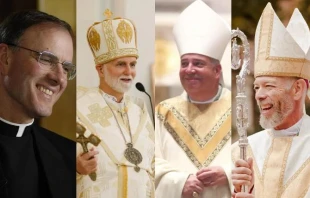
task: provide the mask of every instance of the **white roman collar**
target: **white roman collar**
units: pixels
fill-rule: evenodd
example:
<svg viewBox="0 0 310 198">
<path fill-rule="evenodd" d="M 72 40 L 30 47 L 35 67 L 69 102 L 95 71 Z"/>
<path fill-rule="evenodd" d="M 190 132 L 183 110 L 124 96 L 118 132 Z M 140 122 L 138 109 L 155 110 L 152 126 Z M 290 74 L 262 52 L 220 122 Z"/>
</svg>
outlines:
<svg viewBox="0 0 310 198">
<path fill-rule="evenodd" d="M 292 126 L 286 129 L 278 130 L 273 129 L 272 132 L 274 137 L 283 137 L 294 136 L 298 136 L 301 128 L 302 127 L 302 123 L 304 116 L 299 120 L 299 121 Z"/>
<path fill-rule="evenodd" d="M 16 137 L 22 137 L 22 136 L 24 132 L 26 127 L 32 125 L 34 121 L 34 118 L 30 123 L 24 124 L 19 124 L 8 121 L 0 117 L 0 121 L 1 121 L 9 125 L 15 126 L 18 127 L 18 131 L 16 135 Z"/>
<path fill-rule="evenodd" d="M 191 103 L 198 104 L 208 104 L 218 100 L 219 99 L 222 92 L 222 87 L 219 83 L 219 86 L 217 94 L 212 98 L 206 101 L 198 101 L 192 100 L 189 96 L 188 94 L 188 99 Z"/>
</svg>

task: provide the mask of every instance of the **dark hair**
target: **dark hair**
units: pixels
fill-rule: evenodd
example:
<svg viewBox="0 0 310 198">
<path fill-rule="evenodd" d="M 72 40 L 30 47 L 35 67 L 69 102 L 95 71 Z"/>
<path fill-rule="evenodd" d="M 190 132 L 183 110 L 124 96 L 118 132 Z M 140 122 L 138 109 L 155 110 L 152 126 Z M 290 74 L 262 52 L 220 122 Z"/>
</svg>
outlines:
<svg viewBox="0 0 310 198">
<path fill-rule="evenodd" d="M 69 32 L 72 38 L 72 40 L 74 40 L 74 36 L 73 31 L 70 25 L 66 22 L 56 17 L 40 11 L 34 10 L 28 10 L 26 11 L 22 11 L 14 13 L 7 17 L 0 25 L 0 43 L 8 43 L 17 44 L 20 38 L 26 30 L 32 26 L 37 25 L 43 23 L 52 23 L 58 25 L 59 25 L 59 27 L 63 28 Z"/>
</svg>

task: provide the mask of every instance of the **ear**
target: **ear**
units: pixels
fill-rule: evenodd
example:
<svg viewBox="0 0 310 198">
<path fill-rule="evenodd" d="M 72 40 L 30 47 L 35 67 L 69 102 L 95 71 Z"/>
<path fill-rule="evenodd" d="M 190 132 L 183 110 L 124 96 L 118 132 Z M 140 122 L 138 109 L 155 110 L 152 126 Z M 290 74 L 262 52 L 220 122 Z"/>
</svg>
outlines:
<svg viewBox="0 0 310 198">
<path fill-rule="evenodd" d="M 214 67 L 215 75 L 217 79 L 218 77 L 218 80 L 221 76 L 222 70 L 222 68 L 220 64 L 216 64 Z"/>
<path fill-rule="evenodd" d="M 96 69 L 100 78 L 104 78 L 104 68 L 103 70 L 104 65 L 96 65 Z"/>
<path fill-rule="evenodd" d="M 307 89 L 307 87 L 306 83 L 304 79 L 299 79 L 295 81 L 293 85 L 293 94 L 294 100 L 300 100 L 300 99 L 303 95 L 304 94 L 306 89 Z"/>
<path fill-rule="evenodd" d="M 0 46 L 0 74 L 4 76 L 8 74 L 9 68 L 9 53 L 8 46 L 5 44 L 1 43 Z"/>
</svg>

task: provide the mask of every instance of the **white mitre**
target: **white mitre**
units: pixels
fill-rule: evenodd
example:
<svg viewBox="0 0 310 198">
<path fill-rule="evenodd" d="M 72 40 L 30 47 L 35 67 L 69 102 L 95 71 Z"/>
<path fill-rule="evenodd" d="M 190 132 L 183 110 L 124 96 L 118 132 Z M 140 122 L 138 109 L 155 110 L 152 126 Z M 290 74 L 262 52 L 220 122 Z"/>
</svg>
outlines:
<svg viewBox="0 0 310 198">
<path fill-rule="evenodd" d="M 254 75 L 255 77 L 262 76 L 285 76 L 298 77 L 310 80 L 310 54 L 309 50 L 310 42 L 310 34 L 308 26 L 298 9 L 295 9 L 286 29 L 275 13 L 270 3 L 268 3 L 264 10 L 258 23 L 255 35 L 255 54 Z"/>
<path fill-rule="evenodd" d="M 118 58 L 131 56 L 138 58 L 137 40 L 137 36 L 136 29 L 133 22 L 128 19 L 122 18 L 120 17 L 112 18 L 112 12 L 108 9 L 105 11 L 106 19 L 100 22 L 96 22 L 91 26 L 89 28 L 87 32 L 87 40 L 89 44 L 91 50 L 93 54 L 96 65 L 99 64 L 103 64 L 109 62 Z"/>
<path fill-rule="evenodd" d="M 185 9 L 180 15 L 174 27 L 173 31 L 175 39 L 179 52 L 180 56 L 190 53 L 194 53 L 204 55 L 216 59 L 220 61 L 231 36 L 231 31 L 229 25 L 216 13 L 201 0 L 196 0 Z"/>
</svg>

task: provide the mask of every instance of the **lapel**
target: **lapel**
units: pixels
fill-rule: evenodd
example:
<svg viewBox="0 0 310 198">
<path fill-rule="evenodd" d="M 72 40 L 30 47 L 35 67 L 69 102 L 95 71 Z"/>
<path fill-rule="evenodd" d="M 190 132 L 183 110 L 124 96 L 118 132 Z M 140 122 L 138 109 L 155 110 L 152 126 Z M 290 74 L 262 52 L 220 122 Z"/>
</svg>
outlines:
<svg viewBox="0 0 310 198">
<path fill-rule="evenodd" d="M 71 181 L 68 179 L 70 178 L 69 171 L 65 163 L 65 160 L 62 155 L 55 147 L 47 137 L 43 133 L 46 131 L 40 131 L 38 127 L 34 127 L 34 135 L 41 163 L 47 182 L 52 198 L 67 197 L 74 197 L 70 193 L 70 188 L 68 187 Z"/>
</svg>

